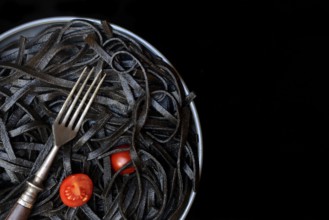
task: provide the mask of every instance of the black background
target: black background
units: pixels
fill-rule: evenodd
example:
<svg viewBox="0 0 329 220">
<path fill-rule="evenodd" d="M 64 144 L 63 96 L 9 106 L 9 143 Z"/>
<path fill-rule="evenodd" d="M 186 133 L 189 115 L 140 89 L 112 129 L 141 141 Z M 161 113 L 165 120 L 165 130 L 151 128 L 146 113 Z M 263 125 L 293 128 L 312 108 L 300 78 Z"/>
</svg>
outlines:
<svg viewBox="0 0 329 220">
<path fill-rule="evenodd" d="M 315 1 L 266 1 L 262 3 L 251 1 L 229 1 L 225 4 L 220 1 L 187 1 L 184 5 L 168 1 L 104 0 L 76 0 L 36 1 L 0 0 L 0 33 L 34 19 L 56 16 L 79 16 L 106 19 L 137 34 L 152 44 L 170 60 L 183 77 L 189 89 L 197 94 L 195 101 L 201 122 L 204 140 L 204 164 L 200 188 L 187 220 L 204 219 L 234 220 L 251 219 L 328 219 L 328 177 L 329 98 L 328 57 L 329 47 L 328 28 L 329 8 Z"/>
</svg>

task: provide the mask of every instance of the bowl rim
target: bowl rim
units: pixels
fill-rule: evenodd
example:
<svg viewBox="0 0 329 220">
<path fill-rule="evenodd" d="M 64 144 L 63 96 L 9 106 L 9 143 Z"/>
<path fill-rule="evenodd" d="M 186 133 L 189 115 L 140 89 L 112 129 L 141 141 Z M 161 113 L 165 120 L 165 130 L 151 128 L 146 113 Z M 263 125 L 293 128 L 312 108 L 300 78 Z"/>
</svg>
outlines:
<svg viewBox="0 0 329 220">
<path fill-rule="evenodd" d="M 0 48 L 2 44 L 6 44 L 11 42 L 11 38 L 19 36 L 19 33 L 41 26 L 54 24 L 59 23 L 64 23 L 76 19 L 81 19 L 90 21 L 101 25 L 101 20 L 93 18 L 86 17 L 70 16 L 60 16 L 58 17 L 51 17 L 38 19 L 24 23 L 6 31 L 0 34 Z M 158 50 L 148 42 L 136 34 L 118 25 L 111 23 L 113 29 L 122 33 L 136 40 L 156 55 L 162 58 L 166 62 L 173 67 L 178 74 L 179 79 L 182 83 L 185 93 L 189 95 L 189 90 L 186 84 L 179 73 L 167 58 Z M 194 101 L 193 100 L 190 104 L 196 131 L 198 136 L 198 146 L 199 174 L 199 178 L 201 177 L 203 164 L 203 141 L 201 125 Z M 185 209 L 180 218 L 181 220 L 185 219 L 189 212 L 195 199 L 196 193 L 192 190 L 189 200 Z"/>
</svg>

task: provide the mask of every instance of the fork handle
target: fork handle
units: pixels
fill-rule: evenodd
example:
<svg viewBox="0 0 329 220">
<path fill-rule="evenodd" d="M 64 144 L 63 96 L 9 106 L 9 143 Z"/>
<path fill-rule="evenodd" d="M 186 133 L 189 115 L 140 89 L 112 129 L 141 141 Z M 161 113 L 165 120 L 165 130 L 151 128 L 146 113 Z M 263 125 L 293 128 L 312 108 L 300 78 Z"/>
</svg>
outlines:
<svg viewBox="0 0 329 220">
<path fill-rule="evenodd" d="M 10 210 L 9 214 L 6 219 L 7 220 L 26 220 L 30 216 L 31 210 L 32 209 L 27 208 L 24 206 L 23 206 L 17 202 L 16 203 L 12 209 Z"/>
<path fill-rule="evenodd" d="M 27 186 L 26 190 L 22 193 L 20 197 L 10 211 L 8 216 L 7 216 L 6 220 L 24 220 L 28 219 L 29 216 L 32 208 L 37 198 L 38 193 L 43 190 L 42 189 L 42 184 L 47 175 L 59 149 L 59 146 L 55 145 L 54 145 L 50 152 L 43 163 L 39 169 L 36 173 L 32 181 L 27 181 Z"/>
<path fill-rule="evenodd" d="M 7 220 L 24 220 L 28 219 L 29 216 L 34 203 L 36 200 L 38 193 L 43 190 L 42 189 L 41 187 L 37 186 L 37 183 L 33 182 L 27 182 L 28 185 L 26 189 L 17 201 L 13 207 L 10 211 L 6 219 Z M 38 178 L 36 176 L 34 180 Z"/>
<path fill-rule="evenodd" d="M 27 207 L 23 206 L 17 202 L 16 203 L 10 211 L 9 215 L 7 216 L 6 220 L 27 220 L 30 214 L 31 210 L 30 208 L 25 208 Z"/>
</svg>

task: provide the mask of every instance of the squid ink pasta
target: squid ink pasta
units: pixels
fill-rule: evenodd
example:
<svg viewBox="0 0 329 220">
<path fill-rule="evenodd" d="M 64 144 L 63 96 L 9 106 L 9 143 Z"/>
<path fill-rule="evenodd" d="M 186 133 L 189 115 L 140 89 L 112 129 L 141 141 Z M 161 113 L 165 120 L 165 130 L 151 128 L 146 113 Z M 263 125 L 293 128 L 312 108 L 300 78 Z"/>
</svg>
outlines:
<svg viewBox="0 0 329 220">
<path fill-rule="evenodd" d="M 195 97 L 193 93 L 186 94 L 180 78 L 174 68 L 134 39 L 112 28 L 108 22 L 95 23 L 88 20 L 79 19 L 48 26 L 34 36 L 23 36 L 0 49 L 0 219 L 4 219 L 25 188 L 26 183 L 36 172 L 53 146 L 53 138 L 51 126 L 61 106 L 85 66 L 94 67 L 96 72 L 102 69 L 107 76 L 76 138 L 61 148 L 51 169 L 43 190 L 39 195 L 31 214 L 31 219 L 49 219 L 53 220 L 70 219 L 179 219 L 186 206 L 191 193 L 197 189 L 199 178 L 198 152 L 197 148 L 198 136 L 193 123 L 190 104 Z M 59 187 L 65 177 L 75 173 L 84 173 L 92 179 L 94 187 L 92 196 L 88 203 L 80 207 L 72 208 L 65 206 L 59 197 Z M 117 171 L 112 170 L 111 155 L 128 149 L 132 160 Z M 122 176 L 121 172 L 129 166 L 134 167 L 134 172 Z M 129 146 L 126 149 L 117 148 L 121 145 Z"/>
</svg>

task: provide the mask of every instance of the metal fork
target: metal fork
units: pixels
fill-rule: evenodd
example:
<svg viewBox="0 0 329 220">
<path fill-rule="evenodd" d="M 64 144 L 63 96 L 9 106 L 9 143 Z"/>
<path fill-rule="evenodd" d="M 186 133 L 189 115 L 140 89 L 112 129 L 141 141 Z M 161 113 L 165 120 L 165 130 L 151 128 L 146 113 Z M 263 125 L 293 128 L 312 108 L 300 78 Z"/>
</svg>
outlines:
<svg viewBox="0 0 329 220">
<path fill-rule="evenodd" d="M 82 79 L 87 72 L 87 66 L 81 74 L 64 103 L 55 120 L 52 126 L 52 130 L 54 138 L 54 146 L 39 169 L 36 173 L 32 181 L 27 182 L 28 185 L 26 189 L 15 204 L 6 219 L 7 220 L 23 220 L 28 219 L 31 210 L 39 192 L 42 191 L 42 184 L 46 177 L 60 147 L 74 138 L 77 134 L 81 126 L 82 122 L 94 99 L 101 85 L 105 78 L 105 75 L 99 80 L 102 71 L 98 72 L 92 83 L 83 97 L 78 107 L 74 110 L 83 91 L 94 69 L 90 70 L 75 97 L 73 97 Z M 91 91 L 95 85 L 97 80 L 99 81 L 82 113 L 80 113 Z"/>
</svg>

